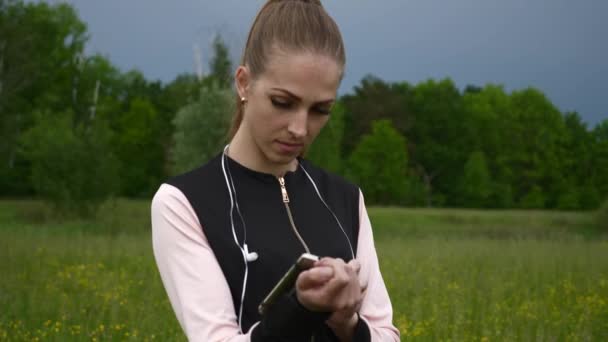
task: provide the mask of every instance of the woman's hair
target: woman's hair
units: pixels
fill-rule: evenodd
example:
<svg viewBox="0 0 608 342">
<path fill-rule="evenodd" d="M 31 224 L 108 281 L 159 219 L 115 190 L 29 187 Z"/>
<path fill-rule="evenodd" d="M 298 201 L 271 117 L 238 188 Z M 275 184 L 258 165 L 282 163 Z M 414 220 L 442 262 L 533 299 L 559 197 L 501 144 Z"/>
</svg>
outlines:
<svg viewBox="0 0 608 342">
<path fill-rule="evenodd" d="M 272 54 L 278 52 L 308 52 L 323 55 L 334 59 L 343 70 L 345 63 L 345 54 L 343 41 L 338 26 L 325 10 L 319 0 L 268 0 L 258 13 L 251 27 L 240 64 L 248 67 L 253 81 L 264 72 Z M 243 104 L 237 95 L 236 109 L 228 135 L 231 140 L 234 136 L 242 121 L 243 115 Z"/>
</svg>

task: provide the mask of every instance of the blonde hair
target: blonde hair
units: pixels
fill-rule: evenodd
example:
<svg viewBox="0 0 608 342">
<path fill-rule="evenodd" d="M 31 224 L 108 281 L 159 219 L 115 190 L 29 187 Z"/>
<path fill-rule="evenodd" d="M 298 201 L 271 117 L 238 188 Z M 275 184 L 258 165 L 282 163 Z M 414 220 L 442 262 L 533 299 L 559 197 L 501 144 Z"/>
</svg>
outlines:
<svg viewBox="0 0 608 342">
<path fill-rule="evenodd" d="M 249 68 L 252 81 L 264 72 L 271 55 L 275 50 L 290 52 L 306 52 L 317 53 L 334 59 L 343 70 L 346 61 L 343 40 L 338 26 L 326 11 L 319 0 L 268 0 L 257 14 L 249 33 L 240 64 Z M 233 118 L 228 134 L 229 139 L 233 138 L 242 121 L 243 115 L 243 104 L 237 95 L 236 104 L 236 112 Z"/>
</svg>

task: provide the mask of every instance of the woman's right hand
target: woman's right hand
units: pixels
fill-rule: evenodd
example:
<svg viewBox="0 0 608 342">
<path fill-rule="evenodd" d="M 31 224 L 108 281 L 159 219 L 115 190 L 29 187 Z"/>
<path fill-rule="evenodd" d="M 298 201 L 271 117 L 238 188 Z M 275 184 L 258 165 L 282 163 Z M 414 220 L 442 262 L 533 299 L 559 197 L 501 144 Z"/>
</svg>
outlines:
<svg viewBox="0 0 608 342">
<path fill-rule="evenodd" d="M 324 258 L 317 262 L 314 267 L 301 273 L 298 277 L 295 287 L 298 301 L 305 307 L 311 311 L 330 312 L 350 312 L 355 313 L 358 311 L 362 297 L 362 288 L 359 282 L 358 274 L 360 267 L 359 261 L 354 260 L 346 264 L 342 259 Z"/>
</svg>

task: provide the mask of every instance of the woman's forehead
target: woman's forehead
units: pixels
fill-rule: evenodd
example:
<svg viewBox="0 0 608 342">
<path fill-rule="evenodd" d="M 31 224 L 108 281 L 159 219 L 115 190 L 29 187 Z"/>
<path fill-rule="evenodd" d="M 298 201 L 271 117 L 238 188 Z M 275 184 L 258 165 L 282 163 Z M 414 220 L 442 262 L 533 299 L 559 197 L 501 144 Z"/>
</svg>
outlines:
<svg viewBox="0 0 608 342">
<path fill-rule="evenodd" d="M 319 98 L 328 99 L 334 97 L 341 79 L 342 68 L 333 58 L 320 54 L 305 52 L 300 53 L 282 53 L 276 54 L 269 60 L 264 73 L 260 77 L 266 88 L 279 88 L 284 89 L 302 98 Z"/>
</svg>

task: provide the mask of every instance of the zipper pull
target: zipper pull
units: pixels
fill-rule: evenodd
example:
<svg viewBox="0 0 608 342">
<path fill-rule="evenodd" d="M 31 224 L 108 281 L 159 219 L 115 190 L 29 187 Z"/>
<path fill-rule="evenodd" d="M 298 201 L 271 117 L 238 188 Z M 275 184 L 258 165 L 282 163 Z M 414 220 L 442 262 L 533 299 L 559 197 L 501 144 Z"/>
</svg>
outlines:
<svg viewBox="0 0 608 342">
<path fill-rule="evenodd" d="M 290 202 L 287 191 L 285 186 L 285 182 L 283 177 L 278 177 L 279 182 L 281 187 L 281 191 L 284 203 L 288 203 Z"/>
</svg>

